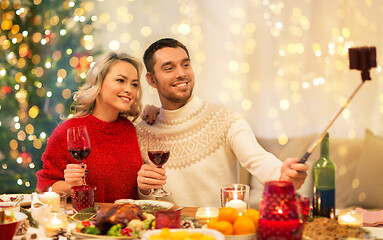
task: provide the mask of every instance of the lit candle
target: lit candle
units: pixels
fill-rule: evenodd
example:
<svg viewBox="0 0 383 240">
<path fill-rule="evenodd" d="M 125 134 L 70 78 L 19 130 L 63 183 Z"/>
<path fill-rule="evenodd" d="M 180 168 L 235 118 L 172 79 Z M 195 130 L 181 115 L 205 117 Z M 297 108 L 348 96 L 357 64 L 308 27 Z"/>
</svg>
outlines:
<svg viewBox="0 0 383 240">
<path fill-rule="evenodd" d="M 244 212 L 247 208 L 247 204 L 243 201 L 239 199 L 233 199 L 226 203 L 226 207 L 230 207 L 234 208 L 240 213 Z"/>
<path fill-rule="evenodd" d="M 355 211 L 351 210 L 352 211 L 343 211 L 339 214 L 338 219 L 338 223 L 342 225 L 345 225 L 353 227 L 358 227 L 362 226 L 363 222 L 363 216 Z"/>
<path fill-rule="evenodd" d="M 45 234 L 47 237 L 51 237 L 56 234 L 58 233 L 56 232 L 63 230 L 67 230 L 68 225 L 68 221 L 67 217 L 64 213 L 60 212 L 56 212 L 58 213 L 51 213 L 51 214 L 44 222 L 44 228 Z"/>
<path fill-rule="evenodd" d="M 51 211 L 55 212 L 59 211 L 60 207 L 60 197 L 58 193 L 52 192 L 52 188 L 50 187 L 48 192 L 43 193 L 40 197 L 41 202 L 45 203 L 43 204 L 49 204 L 47 205 L 51 206 Z"/>
<path fill-rule="evenodd" d="M 230 207 L 234 208 L 240 213 L 244 212 L 247 208 L 247 203 L 240 199 L 238 199 L 238 194 L 235 190 L 233 194 L 233 199 L 226 203 L 225 207 Z"/>
<path fill-rule="evenodd" d="M 205 208 L 198 208 L 198 209 L 195 216 L 202 224 L 205 224 L 214 219 L 218 219 L 219 211 L 220 210 L 216 208 L 212 208 L 209 207 Z"/>
</svg>

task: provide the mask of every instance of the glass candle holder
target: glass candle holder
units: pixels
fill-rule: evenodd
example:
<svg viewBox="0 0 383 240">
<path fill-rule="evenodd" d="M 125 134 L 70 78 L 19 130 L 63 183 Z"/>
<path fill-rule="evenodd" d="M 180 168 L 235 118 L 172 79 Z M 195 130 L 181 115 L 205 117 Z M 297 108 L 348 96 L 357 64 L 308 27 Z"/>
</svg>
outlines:
<svg viewBox="0 0 383 240">
<path fill-rule="evenodd" d="M 79 186 L 75 186 L 71 188 L 71 192 L 72 206 L 76 211 L 80 211 L 82 209 L 93 207 L 94 207 L 94 199 L 96 187 L 91 186 L 87 185 L 83 185 Z"/>
<path fill-rule="evenodd" d="M 338 222 L 339 224 L 348 226 L 353 227 L 361 227 L 363 224 L 363 216 L 357 212 L 353 210 L 348 210 L 350 211 L 341 211 L 339 214 L 338 218 Z"/>
<path fill-rule="evenodd" d="M 181 224 L 181 211 L 179 210 L 173 210 L 165 209 L 163 210 L 159 210 L 155 212 L 155 227 L 156 229 L 169 228 L 180 228 Z"/>
<path fill-rule="evenodd" d="M 240 184 L 230 184 L 221 189 L 221 207 L 232 207 L 236 209 L 240 213 L 244 212 L 249 206 L 250 202 L 250 188 L 248 185 Z"/>
<path fill-rule="evenodd" d="M 51 237 L 56 234 L 57 234 L 57 232 L 64 230 L 66 231 L 68 227 L 68 220 L 66 214 L 62 212 L 53 212 L 49 214 L 44 218 L 43 223 L 44 230 L 46 237 Z"/>
<path fill-rule="evenodd" d="M 219 211 L 219 209 L 217 208 L 206 207 L 202 208 L 198 208 L 195 217 L 198 219 L 201 224 L 206 224 L 211 221 L 217 219 L 218 219 Z"/>
<path fill-rule="evenodd" d="M 303 228 L 303 222 L 301 218 L 301 213 L 298 204 L 293 185 L 291 182 L 279 181 L 270 181 L 266 183 L 259 209 L 259 216 L 257 236 L 257 240 L 270 239 L 280 239 L 301 240 Z"/>
</svg>

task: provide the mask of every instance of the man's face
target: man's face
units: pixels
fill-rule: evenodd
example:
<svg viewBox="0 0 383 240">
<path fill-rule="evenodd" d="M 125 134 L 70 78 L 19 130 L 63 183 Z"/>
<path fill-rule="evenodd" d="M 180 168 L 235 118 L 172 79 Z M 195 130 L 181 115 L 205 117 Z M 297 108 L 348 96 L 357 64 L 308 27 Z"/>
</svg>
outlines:
<svg viewBox="0 0 383 240">
<path fill-rule="evenodd" d="M 157 89 L 161 103 L 163 108 L 169 110 L 174 110 L 181 107 L 191 100 L 192 93 L 194 86 L 194 73 L 188 55 L 182 48 L 179 47 L 175 48 L 167 47 L 156 51 L 153 57 L 155 63 L 153 67 L 154 73 L 147 73 L 146 77 L 149 84 Z"/>
</svg>

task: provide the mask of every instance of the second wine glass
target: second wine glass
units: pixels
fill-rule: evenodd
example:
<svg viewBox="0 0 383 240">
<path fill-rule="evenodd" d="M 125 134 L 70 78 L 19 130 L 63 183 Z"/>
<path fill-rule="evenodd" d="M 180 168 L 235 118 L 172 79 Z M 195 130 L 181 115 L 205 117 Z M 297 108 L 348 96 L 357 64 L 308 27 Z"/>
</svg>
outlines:
<svg viewBox="0 0 383 240">
<path fill-rule="evenodd" d="M 86 126 L 76 126 L 78 127 L 74 127 L 68 128 L 67 133 L 67 144 L 69 152 L 73 158 L 82 164 L 84 164 L 84 161 L 88 156 L 90 152 L 91 148 L 89 136 Z M 86 185 L 85 178 L 83 178 L 83 185 Z"/>
<path fill-rule="evenodd" d="M 162 135 L 150 134 L 148 136 L 148 156 L 151 161 L 156 167 L 161 168 L 168 161 L 170 154 L 170 149 L 168 140 L 166 135 Z M 167 196 L 171 194 L 163 189 L 163 187 L 160 188 L 162 189 L 158 189 L 154 190 L 153 195 L 156 197 L 162 197 Z"/>
</svg>

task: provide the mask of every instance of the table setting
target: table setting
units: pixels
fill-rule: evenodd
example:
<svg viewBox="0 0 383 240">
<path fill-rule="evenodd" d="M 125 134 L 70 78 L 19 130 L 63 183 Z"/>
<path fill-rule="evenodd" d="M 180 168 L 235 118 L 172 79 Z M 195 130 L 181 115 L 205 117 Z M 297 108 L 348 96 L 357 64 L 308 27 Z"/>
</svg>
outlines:
<svg viewBox="0 0 383 240">
<path fill-rule="evenodd" d="M 317 239 L 315 234 L 321 231 L 322 236 L 329 226 L 342 234 L 342 238 L 346 239 L 348 234 L 355 239 L 379 239 L 383 237 L 383 228 L 376 226 L 382 226 L 382 211 L 370 211 L 358 208 L 354 209 L 336 210 L 337 220 L 328 218 L 311 218 L 307 203 L 307 199 L 296 194 L 291 183 L 280 181 L 271 181 L 266 183 L 262 199 L 258 209 L 250 209 L 249 187 L 242 184 L 231 184 L 220 189 L 221 197 L 221 208 L 176 206 L 172 203 L 159 200 L 143 200 L 119 199 L 112 203 L 103 203 L 90 201 L 88 205 L 75 206 L 70 198 L 64 197 L 50 190 L 44 193 L 25 194 L 23 206 L 18 209 L 4 210 L 5 216 L 14 215 L 13 230 L 4 230 L 5 223 L 0 224 L 0 230 L 1 236 L 6 236 L 5 232 L 9 234 L 5 240 L 52 239 L 142 239 L 146 240 L 163 239 L 167 236 L 173 239 L 182 239 L 192 236 L 198 238 L 223 240 L 282 239 Z M 12 203 L 15 199 L 3 194 L 0 198 L 5 203 Z M 29 222 L 29 226 L 23 233 L 16 229 L 21 227 L 25 222 Z M 110 220 L 112 211 L 112 218 L 120 220 Z M 109 235 L 115 232 L 114 237 Z M 375 224 L 371 223 L 375 218 Z M 31 221 L 37 222 L 38 226 Z M 82 201 L 81 196 L 78 200 Z"/>
</svg>

